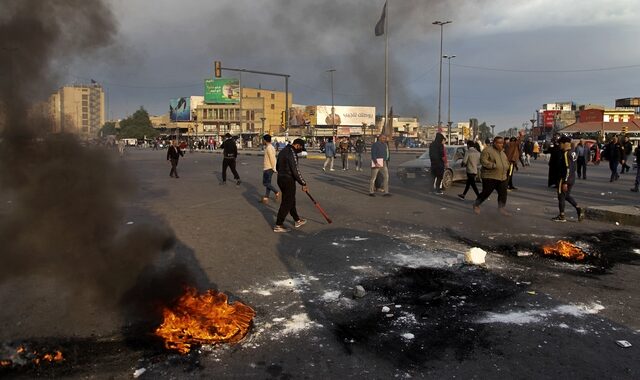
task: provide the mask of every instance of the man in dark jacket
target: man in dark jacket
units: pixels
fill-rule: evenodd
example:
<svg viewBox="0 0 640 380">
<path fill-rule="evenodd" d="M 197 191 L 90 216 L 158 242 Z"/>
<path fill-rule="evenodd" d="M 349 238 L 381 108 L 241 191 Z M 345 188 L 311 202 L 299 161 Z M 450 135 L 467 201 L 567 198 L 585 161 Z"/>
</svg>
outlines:
<svg viewBox="0 0 640 380">
<path fill-rule="evenodd" d="M 307 192 L 308 187 L 299 170 L 297 154 L 303 151 L 305 143 L 303 139 L 297 138 L 292 144 L 288 145 L 278 154 L 276 167 L 278 174 L 277 182 L 282 194 L 281 202 L 277 217 L 276 224 L 273 230 L 275 232 L 290 232 L 283 224 L 288 213 L 293 217 L 295 229 L 305 225 L 306 220 L 299 217 L 296 208 L 296 182 L 302 186 L 302 191 Z"/>
<path fill-rule="evenodd" d="M 549 160 L 548 167 L 549 165 L 548 176 L 548 187 L 556 187 L 559 179 L 560 175 L 557 170 L 559 164 L 562 156 L 562 152 L 559 146 L 558 141 L 559 135 L 555 135 L 552 139 L 550 143 L 547 147 L 543 152 L 549 155 Z"/>
<path fill-rule="evenodd" d="M 356 171 L 362 171 L 363 169 L 363 155 L 366 151 L 366 145 L 363 139 L 362 138 L 358 138 L 355 144 L 356 160 L 355 164 L 356 166 Z"/>
<path fill-rule="evenodd" d="M 571 137 L 563 136 L 558 140 L 562 153 L 561 158 L 556 169 L 560 176 L 557 188 L 558 193 L 559 215 L 551 219 L 557 222 L 566 222 L 565 213 L 565 200 L 575 207 L 578 215 L 578 221 L 582 221 L 584 218 L 584 210 L 580 208 L 571 194 L 571 190 L 575 182 L 576 167 L 577 157 L 577 153 L 571 149 Z"/>
<path fill-rule="evenodd" d="M 431 172 L 434 179 L 434 185 L 433 189 L 435 194 L 440 195 L 444 194 L 441 187 L 446 165 L 446 152 L 444 144 L 445 139 L 443 133 L 437 133 L 434 141 L 430 144 L 429 151 L 431 166 Z"/>
<path fill-rule="evenodd" d="M 179 178 L 177 171 L 177 167 L 180 156 L 184 156 L 184 152 L 180 148 L 177 143 L 173 140 L 171 140 L 170 145 L 167 152 L 167 161 L 169 161 L 171 165 L 170 176 L 171 177 Z"/>
<path fill-rule="evenodd" d="M 634 154 L 636 159 L 637 169 L 635 181 L 634 186 L 631 190 L 633 192 L 639 192 L 640 182 L 640 142 L 638 142 L 638 146 L 635 149 Z"/>
<path fill-rule="evenodd" d="M 611 141 L 607 146 L 605 153 L 606 153 L 606 157 L 609 161 L 609 165 L 611 172 L 610 183 L 618 179 L 619 175 L 617 171 L 617 167 L 623 159 L 624 153 L 621 145 L 618 141 L 618 137 L 614 136 Z"/>
<path fill-rule="evenodd" d="M 241 184 L 240 178 L 236 170 L 237 148 L 234 137 L 232 138 L 231 134 L 227 133 L 225 136 L 225 140 L 220 146 L 223 150 L 222 175 L 222 185 L 226 184 L 226 180 L 227 168 L 230 168 L 235 180 L 237 185 Z"/>
<path fill-rule="evenodd" d="M 622 166 L 620 174 L 622 174 L 626 171 L 628 173 L 631 167 L 629 164 L 633 159 L 633 146 L 628 136 L 625 136 L 622 145 L 624 155 L 623 155 L 621 163 L 622 163 Z"/>
</svg>

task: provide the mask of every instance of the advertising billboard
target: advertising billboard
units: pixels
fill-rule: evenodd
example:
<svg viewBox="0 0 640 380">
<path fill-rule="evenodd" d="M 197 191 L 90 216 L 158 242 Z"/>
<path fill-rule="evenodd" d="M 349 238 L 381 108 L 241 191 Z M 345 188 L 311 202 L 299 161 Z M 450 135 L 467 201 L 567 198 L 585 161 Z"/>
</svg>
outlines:
<svg viewBox="0 0 640 380">
<path fill-rule="evenodd" d="M 546 128 L 550 128 L 554 126 L 554 123 L 556 115 L 560 113 L 560 111 L 554 110 L 546 110 L 544 111 L 543 112 L 543 126 Z"/>
<path fill-rule="evenodd" d="M 293 105 L 289 110 L 289 126 L 296 127 L 304 126 L 308 126 L 312 124 L 314 120 L 315 112 L 315 107 L 313 106 Z"/>
<path fill-rule="evenodd" d="M 204 102 L 211 104 L 237 104 L 240 100 L 240 87 L 239 80 L 235 78 L 222 78 L 218 79 L 206 79 L 204 83 Z"/>
<path fill-rule="evenodd" d="M 191 112 L 190 97 L 182 97 L 180 98 L 175 98 L 170 100 L 170 106 L 169 113 L 171 121 L 191 121 Z"/>
<path fill-rule="evenodd" d="M 375 107 L 343 106 L 334 106 L 335 114 L 332 121 L 331 110 L 332 106 L 319 105 L 315 107 L 315 112 L 316 116 L 314 121 L 316 125 L 356 126 L 360 127 L 364 124 L 369 125 L 375 124 Z"/>
</svg>

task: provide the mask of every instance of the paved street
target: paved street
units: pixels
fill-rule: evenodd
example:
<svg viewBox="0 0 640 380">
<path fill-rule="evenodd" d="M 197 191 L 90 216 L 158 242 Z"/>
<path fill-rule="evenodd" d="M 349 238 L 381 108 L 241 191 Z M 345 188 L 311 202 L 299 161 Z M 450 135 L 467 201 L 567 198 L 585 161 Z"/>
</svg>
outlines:
<svg viewBox="0 0 640 380">
<path fill-rule="evenodd" d="M 124 202 L 120 228 L 125 231 L 141 225 L 162 226 L 176 237 L 153 269 L 140 274 L 130 294 L 150 296 L 188 284 L 204 289 L 218 289 L 256 309 L 254 324 L 246 340 L 236 345 L 203 348 L 185 357 L 158 349 L 139 329 L 129 312 L 92 309 L 92 304 L 84 305 L 93 322 L 81 326 L 68 322 L 64 308 L 56 308 L 58 291 L 52 291 L 46 297 L 32 289 L 41 286 L 64 289 L 41 276 L 27 285 L 9 282 L 0 289 L 2 327 L 1 341 L 24 339 L 59 342 L 55 336 L 74 337 L 59 344 L 69 352 L 68 367 L 23 371 L 13 375 L 60 375 L 73 377 L 116 378 L 130 377 L 136 369 L 145 368 L 144 378 L 427 378 L 639 378 L 640 302 L 635 285 L 639 282 L 640 238 L 638 228 L 588 220 L 578 224 L 574 210 L 567 208 L 568 223 L 550 222 L 557 213 L 555 190 L 546 188 L 546 162 L 539 160 L 515 174 L 514 183 L 519 189 L 509 193 L 508 208 L 514 216 L 502 217 L 497 211 L 495 194 L 482 205 L 482 215 L 472 214 L 472 196 L 463 202 L 456 196 L 464 187 L 458 182 L 442 196 L 429 194 L 425 180 L 402 184 L 395 175 L 397 165 L 421 153 L 392 154 L 390 197 L 367 197 L 369 172 L 342 171 L 337 159 L 334 172 L 323 173 L 321 160 L 305 159 L 300 163 L 311 192 L 334 221 L 329 226 L 302 192 L 297 195 L 298 212 L 310 223 L 287 234 L 272 233 L 278 203 L 260 204 L 262 156 L 240 154 L 237 167 L 243 183 L 220 186 L 221 155 L 209 153 L 187 153 L 178 166 L 180 179 L 170 178 L 164 151 L 130 149 L 118 165 L 135 179 L 135 194 Z M 588 180 L 576 183 L 574 194 L 580 205 L 639 205 L 637 194 L 629 191 L 634 181 L 631 173 L 612 185 L 608 181 L 608 165 L 588 168 Z M 540 255 L 539 246 L 563 238 L 577 243 L 593 256 L 583 263 L 567 263 Z M 485 267 L 463 265 L 462 256 L 470 247 L 480 247 L 488 251 Z M 14 301 L 11 295 L 23 288 L 37 295 L 30 304 Z M 38 327 L 45 320 L 58 321 L 55 335 L 41 336 Z M 363 298 L 353 298 L 353 287 L 361 284 L 367 292 Z M 615 341 L 627 340 L 634 346 L 621 349 Z M 10 194 L 2 194 L 3 207 L 10 201 Z"/>
</svg>

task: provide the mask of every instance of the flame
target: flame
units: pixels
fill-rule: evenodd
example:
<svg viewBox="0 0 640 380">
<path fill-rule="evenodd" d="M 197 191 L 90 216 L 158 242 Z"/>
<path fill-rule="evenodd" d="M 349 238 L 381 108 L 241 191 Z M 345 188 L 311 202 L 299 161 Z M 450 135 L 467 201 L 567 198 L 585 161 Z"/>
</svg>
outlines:
<svg viewBox="0 0 640 380">
<path fill-rule="evenodd" d="M 559 240 L 553 245 L 546 245 L 542 247 L 544 255 L 551 255 L 560 257 L 571 260 L 580 261 L 584 260 L 586 255 L 584 251 L 570 242 Z"/>
<path fill-rule="evenodd" d="M 226 303 L 228 299 L 225 294 L 212 290 L 200 295 L 195 288 L 188 288 L 173 308 L 163 308 L 163 323 L 156 329 L 155 334 L 164 340 L 166 349 L 174 349 L 185 355 L 190 351 L 193 344 L 233 343 L 242 340 L 248 331 L 255 313 L 253 309 L 237 301 L 231 304 Z"/>
<path fill-rule="evenodd" d="M 59 362 L 63 360 L 64 360 L 64 358 L 62 352 L 58 351 L 56 351 L 55 354 L 45 354 L 42 358 L 42 360 L 45 360 L 51 362 Z"/>
<path fill-rule="evenodd" d="M 5 367 L 10 366 L 12 365 L 12 361 L 10 360 L 0 360 L 0 367 Z"/>
</svg>

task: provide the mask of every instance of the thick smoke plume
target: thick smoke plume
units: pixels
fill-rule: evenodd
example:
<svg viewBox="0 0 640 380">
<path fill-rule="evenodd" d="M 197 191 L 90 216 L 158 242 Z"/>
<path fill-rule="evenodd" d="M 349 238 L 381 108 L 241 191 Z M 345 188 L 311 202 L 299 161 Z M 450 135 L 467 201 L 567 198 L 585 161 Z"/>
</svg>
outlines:
<svg viewBox="0 0 640 380">
<path fill-rule="evenodd" d="M 172 233 L 167 230 L 137 227 L 124 234 L 118 227 L 122 225 L 120 203 L 129 193 L 132 187 L 130 182 L 103 151 L 84 147 L 72 136 L 48 134 L 48 121 L 36 116 L 30 117 L 28 111 L 33 104 L 61 84 L 57 81 L 64 67 L 73 60 L 96 54 L 114 42 L 116 25 L 112 12 L 102 1 L 70 0 L 1 0 L 0 5 L 0 121 L 0 195 L 12 202 L 0 208 L 0 240 L 3 246 L 0 250 L 0 285 L 19 277 L 40 276 L 51 278 L 67 287 L 67 293 L 82 302 L 89 296 L 101 306 L 114 305 L 133 284 L 140 273 L 155 257 L 172 243 Z"/>
</svg>

